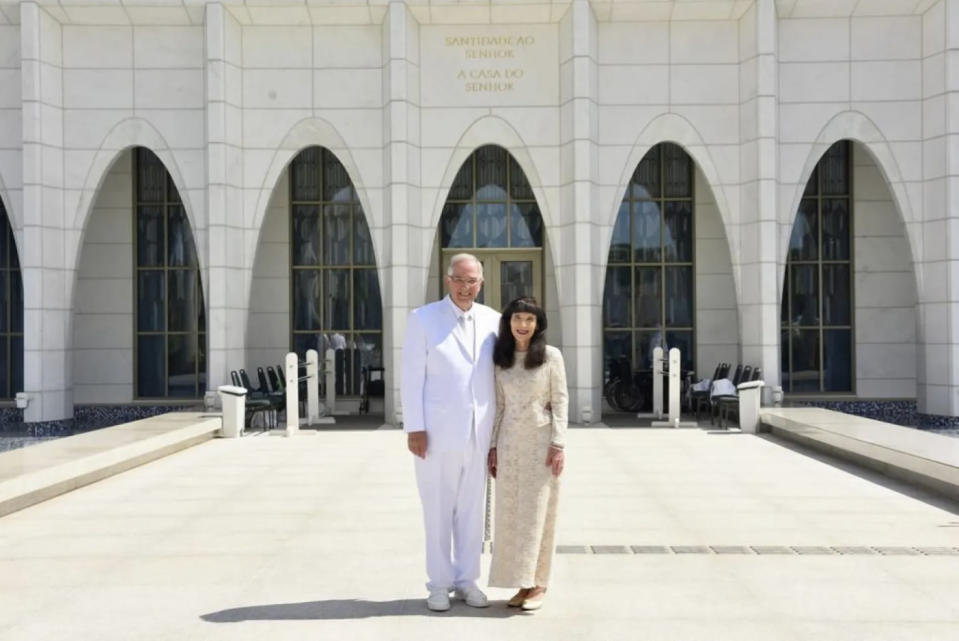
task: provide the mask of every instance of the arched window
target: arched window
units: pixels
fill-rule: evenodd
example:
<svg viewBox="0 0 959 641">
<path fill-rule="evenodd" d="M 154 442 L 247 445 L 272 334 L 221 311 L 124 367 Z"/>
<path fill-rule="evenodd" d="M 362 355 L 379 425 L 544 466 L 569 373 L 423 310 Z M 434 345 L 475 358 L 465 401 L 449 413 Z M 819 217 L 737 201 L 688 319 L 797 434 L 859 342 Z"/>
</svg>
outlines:
<svg viewBox="0 0 959 641">
<path fill-rule="evenodd" d="M 806 186 L 795 220 L 788 251 L 781 309 L 781 352 L 782 386 L 789 393 L 853 392 L 853 369 L 852 222 L 851 147 L 848 141 L 840 141 L 831 146 L 817 164 Z"/>
<path fill-rule="evenodd" d="M 332 153 L 320 147 L 310 147 L 300 152 L 293 160 L 290 168 L 292 329 L 291 346 L 303 358 L 308 349 L 317 349 L 322 356 L 328 347 L 336 350 L 336 394 L 360 395 L 363 368 L 382 366 L 382 304 L 371 234 L 360 202 L 346 169 Z"/>
<path fill-rule="evenodd" d="M 2 201 L 0 201 L 0 398 L 13 398 L 16 393 L 23 390 L 23 292 L 19 260 L 12 230 Z"/>
<path fill-rule="evenodd" d="M 531 186 L 520 166 L 507 150 L 499 146 L 487 145 L 475 150 L 461 167 L 450 189 L 440 222 L 441 270 L 444 276 L 449 256 L 461 251 L 467 251 L 476 255 L 484 265 L 485 284 L 478 297 L 479 301 L 499 309 L 518 296 L 533 294 L 542 300 L 542 250 L 544 239 L 542 218 Z"/>
<path fill-rule="evenodd" d="M 608 381 L 612 370 L 618 372 L 651 369 L 653 347 L 680 348 L 683 369 L 692 369 L 694 361 L 694 209 L 694 165 L 687 153 L 676 144 L 662 143 L 652 148 L 638 165 L 627 188 L 613 231 L 607 266 L 603 311 L 605 375 Z"/>
<path fill-rule="evenodd" d="M 135 299 L 136 303 L 136 350 L 135 354 L 136 394 L 137 398 L 199 398 L 205 391 L 205 358 L 206 336 L 204 299 L 193 236 L 183 203 L 163 163 L 150 149 L 137 148 L 134 156 L 136 255 Z"/>
</svg>

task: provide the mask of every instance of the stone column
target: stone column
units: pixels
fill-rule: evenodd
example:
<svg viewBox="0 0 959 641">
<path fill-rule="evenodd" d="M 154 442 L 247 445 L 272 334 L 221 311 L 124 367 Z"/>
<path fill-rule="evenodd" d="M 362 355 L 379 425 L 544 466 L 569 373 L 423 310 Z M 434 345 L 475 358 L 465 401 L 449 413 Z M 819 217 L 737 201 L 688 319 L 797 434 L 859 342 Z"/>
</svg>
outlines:
<svg viewBox="0 0 959 641">
<path fill-rule="evenodd" d="M 256 229 L 250 230 L 244 214 L 242 183 L 241 26 L 221 4 L 207 4 L 206 9 L 206 66 L 207 152 L 208 264 L 204 270 L 204 291 L 207 308 L 207 390 L 215 390 L 219 385 L 229 383 L 229 371 L 244 366 L 247 322 L 253 259 L 257 236 Z"/>
<path fill-rule="evenodd" d="M 562 183 L 558 227 L 551 231 L 551 241 L 556 248 L 555 265 L 563 334 L 562 344 L 568 377 L 571 422 L 597 421 L 601 418 L 603 370 L 602 359 L 602 305 L 607 229 L 598 208 L 598 154 L 596 141 L 598 133 L 598 109 L 597 105 L 598 65 L 597 21 L 587 0 L 575 0 L 560 26 L 560 72 L 561 119 L 567 124 L 561 137 L 560 160 Z"/>
<path fill-rule="evenodd" d="M 384 315 L 383 340 L 383 355 L 386 374 L 385 417 L 386 422 L 398 422 L 397 411 L 400 407 L 401 348 L 409 311 L 427 302 L 425 290 L 434 231 L 428 214 L 421 205 L 420 178 L 419 26 L 403 1 L 390 1 L 383 25 L 384 95 L 384 213 L 378 226 L 372 216 L 368 217 L 374 237 L 382 240 L 375 245 Z"/>
<path fill-rule="evenodd" d="M 62 128 L 62 26 L 32 1 L 20 4 L 23 141 L 23 240 L 21 258 L 24 292 L 24 390 L 31 398 L 23 416 L 28 423 L 73 419 L 71 377 L 69 289 L 74 281 L 75 264 L 69 257 L 77 257 L 79 236 L 67 233 L 64 206 L 64 157 Z"/>
<path fill-rule="evenodd" d="M 741 357 L 743 363 L 761 367 L 766 386 L 762 389 L 767 396 L 780 381 L 779 280 L 781 272 L 778 263 L 785 263 L 785 256 L 777 258 L 778 232 L 777 215 L 778 197 L 777 184 L 778 178 L 777 163 L 778 129 L 777 18 L 774 0 L 759 0 L 750 11 L 753 15 L 744 16 L 742 24 L 749 30 L 741 30 L 741 124 L 742 182 L 738 212 L 739 230 L 730 230 L 730 234 L 738 234 L 740 251 L 732 254 L 734 272 L 738 272 Z"/>
<path fill-rule="evenodd" d="M 925 98 L 924 132 L 922 252 L 917 256 L 920 273 L 919 319 L 921 340 L 917 389 L 918 409 L 924 413 L 958 416 L 959 412 L 959 212 L 959 91 L 959 0 L 945 0 L 929 10 L 924 17 L 924 57 L 923 90 Z"/>
</svg>

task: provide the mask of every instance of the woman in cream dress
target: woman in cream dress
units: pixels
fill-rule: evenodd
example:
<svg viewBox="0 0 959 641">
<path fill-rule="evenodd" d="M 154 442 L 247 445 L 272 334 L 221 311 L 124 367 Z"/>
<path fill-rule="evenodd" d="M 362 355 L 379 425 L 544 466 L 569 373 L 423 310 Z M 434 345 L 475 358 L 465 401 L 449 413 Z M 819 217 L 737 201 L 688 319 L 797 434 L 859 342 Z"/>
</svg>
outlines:
<svg viewBox="0 0 959 641">
<path fill-rule="evenodd" d="M 503 312 L 494 353 L 497 409 L 489 455 L 489 472 L 495 479 L 495 527 L 489 585 L 495 587 L 518 587 L 519 591 L 508 602 L 509 606 L 533 611 L 542 605 L 549 579 L 554 546 L 559 480 L 565 461 L 564 449 L 567 424 L 568 396 L 564 364 L 560 351 L 545 342 L 546 316 L 534 298 L 524 297 L 512 301 Z"/>
</svg>

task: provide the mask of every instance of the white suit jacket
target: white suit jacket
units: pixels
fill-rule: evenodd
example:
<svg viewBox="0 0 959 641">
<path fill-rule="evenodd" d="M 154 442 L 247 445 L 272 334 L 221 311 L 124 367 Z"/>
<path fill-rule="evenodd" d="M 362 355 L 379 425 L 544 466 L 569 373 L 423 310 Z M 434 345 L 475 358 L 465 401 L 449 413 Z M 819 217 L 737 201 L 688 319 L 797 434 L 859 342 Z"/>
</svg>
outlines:
<svg viewBox="0 0 959 641">
<path fill-rule="evenodd" d="M 484 450 L 488 448 L 496 410 L 493 353 L 500 316 L 495 310 L 474 302 L 470 312 L 474 314 L 476 349 L 476 361 L 471 358 L 472 346 L 466 344 L 457 330 L 458 318 L 449 297 L 416 309 L 409 316 L 403 345 L 401 393 L 405 432 L 427 430 L 428 448 L 445 451 L 462 449 L 468 443 L 475 414 L 478 445 Z"/>
</svg>

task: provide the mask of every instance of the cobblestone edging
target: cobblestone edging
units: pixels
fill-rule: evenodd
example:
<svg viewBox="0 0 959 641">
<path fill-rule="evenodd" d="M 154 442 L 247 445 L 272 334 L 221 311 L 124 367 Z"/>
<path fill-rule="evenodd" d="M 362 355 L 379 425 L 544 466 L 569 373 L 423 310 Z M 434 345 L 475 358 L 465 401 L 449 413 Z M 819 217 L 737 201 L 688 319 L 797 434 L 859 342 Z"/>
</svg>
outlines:
<svg viewBox="0 0 959 641">
<path fill-rule="evenodd" d="M 864 400 L 860 401 L 799 401 L 795 405 L 824 408 L 862 417 L 924 430 L 945 431 L 959 433 L 959 417 L 944 416 L 925 414 L 918 411 L 916 402 L 911 400 L 886 401 L 882 400 Z"/>
<path fill-rule="evenodd" d="M 0 451 L 10 450 L 53 438 L 67 436 L 121 424 L 169 412 L 195 409 L 196 405 L 160 406 L 131 405 L 129 406 L 77 406 L 74 411 L 74 417 L 69 419 L 31 423 L 24 423 L 22 410 L 15 408 L 0 408 Z"/>
</svg>

